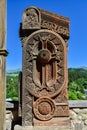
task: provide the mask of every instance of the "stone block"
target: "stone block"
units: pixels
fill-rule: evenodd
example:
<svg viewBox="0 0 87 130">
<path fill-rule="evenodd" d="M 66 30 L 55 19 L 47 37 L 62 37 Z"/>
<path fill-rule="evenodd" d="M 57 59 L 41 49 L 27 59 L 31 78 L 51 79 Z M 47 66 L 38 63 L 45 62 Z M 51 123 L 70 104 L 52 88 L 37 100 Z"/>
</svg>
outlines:
<svg viewBox="0 0 87 130">
<path fill-rule="evenodd" d="M 74 129 L 69 127 L 65 127 L 61 126 L 63 127 L 55 126 L 34 126 L 36 127 L 31 126 L 27 126 L 25 127 L 16 125 L 14 129 L 15 130 L 72 130 Z"/>
</svg>

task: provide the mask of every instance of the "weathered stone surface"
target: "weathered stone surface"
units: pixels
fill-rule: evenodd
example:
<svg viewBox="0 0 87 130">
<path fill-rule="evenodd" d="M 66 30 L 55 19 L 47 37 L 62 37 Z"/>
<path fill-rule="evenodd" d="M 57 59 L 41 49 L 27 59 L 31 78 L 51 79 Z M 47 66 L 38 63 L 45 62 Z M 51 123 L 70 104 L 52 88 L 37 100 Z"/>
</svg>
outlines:
<svg viewBox="0 0 87 130">
<path fill-rule="evenodd" d="M 87 120 L 85 120 L 84 124 L 87 126 Z"/>
<path fill-rule="evenodd" d="M 5 44 L 5 35 L 6 31 L 5 29 L 6 27 L 5 26 L 5 21 L 6 23 L 5 19 L 6 20 L 5 14 L 6 16 L 5 10 L 6 12 L 6 5 L 5 0 L 0 0 L 0 50 L 3 49 L 5 49 L 6 45 Z"/>
<path fill-rule="evenodd" d="M 82 116 L 78 114 L 77 117 L 78 120 L 82 120 Z"/>
<path fill-rule="evenodd" d="M 74 130 L 84 130 L 84 123 L 82 121 L 76 120 L 72 120 L 72 126 Z"/>
<path fill-rule="evenodd" d="M 87 120 L 85 120 L 84 124 L 87 126 Z"/>
<path fill-rule="evenodd" d="M 83 122 L 85 120 L 87 120 L 87 114 L 80 114 L 82 117 Z"/>
<path fill-rule="evenodd" d="M 5 130 L 6 129 L 5 126 L 6 126 L 5 121 L 5 92 L 6 94 L 5 90 L 6 92 L 5 85 L 5 81 L 6 83 L 5 78 L 5 56 L 7 55 L 7 51 L 4 49 L 6 49 L 5 40 L 5 33 L 6 33 L 5 29 L 6 31 L 5 27 L 6 29 L 5 24 L 6 20 L 5 22 L 6 16 L 5 18 L 6 12 L 5 13 L 6 9 L 6 4 L 5 0 L 0 0 L 0 130 Z"/>
<path fill-rule="evenodd" d="M 75 120 L 77 120 L 77 115 L 74 111 L 70 110 L 70 119 Z"/>
<path fill-rule="evenodd" d="M 75 107 L 75 109 L 72 109 L 70 113 L 71 121 L 72 119 L 72 124 L 75 130 L 79 130 L 79 128 L 82 130 L 87 130 L 87 123 L 86 125 L 87 119 L 87 114 L 86 109 L 78 109 L 77 107 L 77 111 Z"/>
<path fill-rule="evenodd" d="M 6 108 L 9 109 L 14 108 L 14 103 L 6 101 Z M 17 104 L 18 104 L 18 103 L 17 102 Z"/>
<path fill-rule="evenodd" d="M 39 8 L 39 9 L 41 13 L 41 28 L 43 28 L 51 30 L 59 34 L 64 37 L 66 37 L 66 39 L 68 39 L 70 34 L 69 33 L 69 19 L 63 16 L 61 16 L 57 14 L 52 13 Z"/>
<path fill-rule="evenodd" d="M 0 130 L 3 130 L 5 127 L 5 57 L 0 55 Z"/>
<path fill-rule="evenodd" d="M 8 110 L 6 110 L 6 130 L 11 130 L 12 126 L 12 122 L 13 116 L 12 112 Z"/>
<path fill-rule="evenodd" d="M 82 109 L 81 108 L 80 113 L 85 114 L 87 114 L 87 107 L 86 109 Z"/>
<path fill-rule="evenodd" d="M 74 107 L 73 111 L 77 114 L 79 114 L 81 111 L 81 109 L 77 108 L 75 109 Z"/>
<path fill-rule="evenodd" d="M 73 129 L 69 127 L 65 127 L 51 126 L 38 126 L 32 127 L 34 126 L 28 126 L 24 127 L 20 126 L 16 125 L 18 126 L 15 126 L 14 130 L 73 130 Z"/>
<path fill-rule="evenodd" d="M 76 122 L 74 125 L 74 129 L 77 130 L 83 130 L 84 128 L 83 124 L 80 122 Z"/>
<path fill-rule="evenodd" d="M 87 130 L 87 126 L 84 126 L 83 130 Z"/>
<path fill-rule="evenodd" d="M 29 7 L 31 8 L 26 9 L 23 14 L 23 20 L 22 29 L 40 29 L 41 21 L 40 11 L 35 7 Z"/>
<path fill-rule="evenodd" d="M 87 100 L 72 100 L 74 101 L 70 100 L 69 103 L 70 107 L 73 108 L 87 108 Z"/>
<path fill-rule="evenodd" d="M 11 130 L 12 126 L 12 121 L 10 120 L 6 120 L 6 125 L 5 123 L 6 127 L 6 130 Z"/>
<path fill-rule="evenodd" d="M 49 125 L 57 125 L 66 126 L 70 125 L 69 112 L 68 98 L 67 91 L 68 84 L 67 55 L 67 43 L 69 36 L 69 19 L 49 12 L 35 7 L 29 7 L 24 11 L 23 16 L 23 20 L 20 29 L 20 37 L 22 42 L 23 48 L 23 63 L 22 78 L 22 82 L 18 85 L 20 86 L 22 90 L 22 95 L 19 97 L 23 99 L 21 100 L 20 98 L 20 106 L 22 106 L 22 124 L 23 126 L 42 125 L 42 126 Z M 57 120 L 60 119 L 61 117 L 61 121 Z"/>
<path fill-rule="evenodd" d="M 13 118 L 12 112 L 8 110 L 6 110 L 6 120 L 12 120 Z"/>
</svg>

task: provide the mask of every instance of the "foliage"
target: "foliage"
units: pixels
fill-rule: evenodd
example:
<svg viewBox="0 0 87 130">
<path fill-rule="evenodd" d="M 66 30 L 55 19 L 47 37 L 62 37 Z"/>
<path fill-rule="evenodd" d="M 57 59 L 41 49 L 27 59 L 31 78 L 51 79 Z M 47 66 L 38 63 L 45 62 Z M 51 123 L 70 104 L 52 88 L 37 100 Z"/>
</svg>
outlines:
<svg viewBox="0 0 87 130">
<path fill-rule="evenodd" d="M 87 89 L 87 69 L 81 68 L 76 68 L 78 69 L 73 68 L 69 68 L 68 71 L 68 76 L 69 80 L 68 85 L 68 96 L 70 100 L 87 99 L 87 98 L 84 97 L 87 97 L 87 96 L 84 95 L 84 89 Z M 18 100 L 18 74 L 19 72 L 18 71 L 16 72 L 7 73 L 6 88 L 6 97 L 9 98 L 13 99 L 14 100 Z"/>
<path fill-rule="evenodd" d="M 68 86 L 69 93 L 67 94 L 70 96 L 68 96 L 70 100 L 77 100 L 78 99 L 80 100 L 83 99 L 81 100 L 86 99 L 86 97 L 84 93 L 84 89 L 87 89 L 87 70 L 83 68 L 79 68 L 75 69 L 74 68 L 70 68 L 68 71 L 68 75 L 69 79 Z"/>
<path fill-rule="evenodd" d="M 14 76 L 16 75 L 7 75 L 6 82 L 6 98 L 10 98 L 14 100 L 18 100 L 18 75 Z"/>
</svg>

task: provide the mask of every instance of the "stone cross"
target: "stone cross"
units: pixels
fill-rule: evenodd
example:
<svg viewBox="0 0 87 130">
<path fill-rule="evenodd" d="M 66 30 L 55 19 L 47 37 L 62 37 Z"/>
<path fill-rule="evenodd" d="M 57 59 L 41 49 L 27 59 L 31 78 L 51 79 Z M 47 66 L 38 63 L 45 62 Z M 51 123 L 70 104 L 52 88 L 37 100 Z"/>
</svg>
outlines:
<svg viewBox="0 0 87 130">
<path fill-rule="evenodd" d="M 67 94 L 68 79 L 67 66 L 67 53 L 68 43 L 67 43 L 69 36 L 69 19 L 65 17 L 58 15 L 52 13 L 41 9 L 36 7 L 30 7 L 26 9 L 25 10 L 23 14 L 23 19 L 22 23 L 20 27 L 20 37 L 22 42 L 23 50 L 23 62 L 22 67 L 23 65 L 22 74 L 22 83 L 21 81 L 22 96 L 20 96 L 22 103 L 19 105 L 22 106 L 22 125 L 24 126 L 41 125 L 45 125 L 51 126 L 49 125 L 65 126 L 69 125 L 70 122 L 69 117 L 69 110 Z"/>
</svg>

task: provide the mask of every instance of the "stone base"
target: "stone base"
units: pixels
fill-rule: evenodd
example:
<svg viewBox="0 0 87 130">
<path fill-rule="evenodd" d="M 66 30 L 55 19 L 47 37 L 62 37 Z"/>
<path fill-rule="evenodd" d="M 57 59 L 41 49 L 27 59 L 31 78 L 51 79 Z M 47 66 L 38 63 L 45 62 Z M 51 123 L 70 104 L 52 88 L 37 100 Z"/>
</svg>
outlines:
<svg viewBox="0 0 87 130">
<path fill-rule="evenodd" d="M 65 117 L 61 118 L 63 117 L 59 118 L 54 118 L 49 121 L 39 121 L 35 119 L 34 120 L 34 126 L 22 126 L 16 125 L 14 129 L 15 130 L 73 130 L 71 126 L 71 123 L 70 118 L 67 117 L 63 118 Z"/>
<path fill-rule="evenodd" d="M 33 126 L 35 127 L 31 126 L 29 126 L 23 127 L 25 126 L 20 126 L 16 125 L 14 129 L 15 130 L 74 130 L 72 128 L 68 127 L 64 127 L 62 126 L 63 127 L 55 126 Z"/>
<path fill-rule="evenodd" d="M 41 121 L 34 119 L 34 126 L 69 126 L 67 127 L 71 126 L 71 122 L 69 117 L 62 117 L 58 118 L 52 118 L 51 120 L 47 121 Z"/>
</svg>

